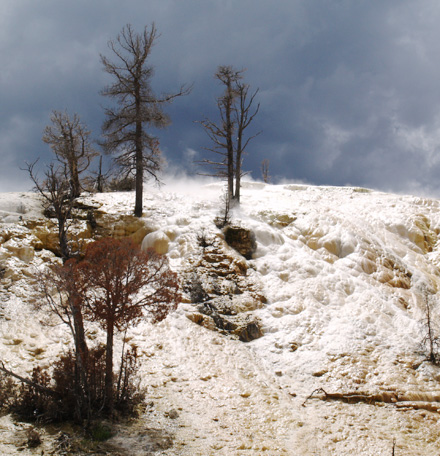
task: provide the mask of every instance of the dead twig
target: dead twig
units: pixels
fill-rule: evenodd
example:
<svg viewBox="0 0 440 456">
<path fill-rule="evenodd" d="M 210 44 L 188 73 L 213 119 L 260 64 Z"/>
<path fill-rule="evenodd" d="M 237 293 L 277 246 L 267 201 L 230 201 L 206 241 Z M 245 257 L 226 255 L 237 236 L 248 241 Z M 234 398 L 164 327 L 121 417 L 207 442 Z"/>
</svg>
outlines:
<svg viewBox="0 0 440 456">
<path fill-rule="evenodd" d="M 324 394 L 325 398 L 324 400 L 327 399 L 328 395 L 326 391 L 322 388 L 317 388 L 319 389 L 315 389 L 305 400 L 302 405 L 304 407 L 306 406 L 306 402 L 310 399 L 312 399 L 315 394 L 316 393 L 320 393 Z"/>
</svg>

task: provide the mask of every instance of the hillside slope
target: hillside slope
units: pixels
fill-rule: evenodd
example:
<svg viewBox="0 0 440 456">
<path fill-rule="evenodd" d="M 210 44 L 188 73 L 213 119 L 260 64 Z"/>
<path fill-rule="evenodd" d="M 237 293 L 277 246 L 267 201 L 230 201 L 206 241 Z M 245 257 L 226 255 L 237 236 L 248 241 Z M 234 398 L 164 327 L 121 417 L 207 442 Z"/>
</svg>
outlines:
<svg viewBox="0 0 440 456">
<path fill-rule="evenodd" d="M 244 183 L 241 208 L 233 213 L 233 223 L 253 231 L 258 246 L 251 260 L 245 260 L 222 242 L 222 235 L 213 222 L 221 207 L 221 184 L 198 185 L 193 182 L 173 183 L 160 190 L 148 189 L 145 193 L 145 214 L 140 222 L 130 219 L 134 195 L 129 193 L 100 194 L 83 197 L 83 203 L 96 209 L 106 234 L 142 237 L 148 233 L 151 242 L 160 241 L 176 271 L 184 277 L 197 272 L 201 250 L 198 239 L 201 234 L 219 240 L 226 255 L 243 264 L 247 279 L 265 296 L 265 302 L 246 311 L 260 323 L 264 336 L 245 343 L 232 336 L 197 325 L 189 318 L 197 309 L 198 303 L 191 303 L 187 293 L 177 312 L 159 325 L 142 324 L 130 332 L 130 342 L 139 346 L 142 352 L 141 376 L 153 404 L 137 427 L 121 430 L 111 443 L 127 454 L 203 455 L 364 455 L 391 454 L 392 442 L 396 440 L 396 455 L 431 455 L 440 452 L 438 412 L 425 410 L 440 407 L 440 369 L 425 361 L 426 353 L 421 345 L 427 295 L 438 322 L 440 308 L 436 296 L 440 287 L 440 206 L 438 200 L 373 192 L 366 189 Z M 32 194 L 4 194 L 0 196 L 0 260 L 5 270 L 0 289 L 0 359 L 22 374 L 30 371 L 35 362 L 46 365 L 67 346 L 68 335 L 63 327 L 46 325 L 48 317 L 32 310 L 35 271 L 56 258 L 47 248 L 52 227 L 42 224 L 37 200 Z M 329 393 L 360 393 L 367 396 L 392 398 L 386 403 L 324 401 L 322 393 L 302 404 L 318 387 Z M 6 417 L 0 418 L 0 453 L 14 454 L 14 437 L 21 428 Z M 144 429 L 155 428 L 170 444 L 149 444 Z M 91 236 L 85 220 L 74 229 L 80 238 Z"/>
</svg>

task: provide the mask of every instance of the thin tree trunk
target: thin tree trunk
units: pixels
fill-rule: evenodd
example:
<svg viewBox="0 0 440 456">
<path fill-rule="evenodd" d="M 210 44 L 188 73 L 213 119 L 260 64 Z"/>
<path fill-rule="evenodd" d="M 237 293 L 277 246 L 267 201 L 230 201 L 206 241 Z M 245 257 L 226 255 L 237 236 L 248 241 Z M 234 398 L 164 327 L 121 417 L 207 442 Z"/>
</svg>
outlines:
<svg viewBox="0 0 440 456">
<path fill-rule="evenodd" d="M 240 202 L 241 174 L 242 176 L 241 170 L 242 160 L 241 155 L 242 157 L 242 133 L 240 129 L 239 130 L 238 135 L 236 155 L 235 172 L 235 193 L 234 197 L 235 203 L 239 204 Z"/>
<path fill-rule="evenodd" d="M 121 357 L 119 374 L 117 383 L 116 396 L 117 401 L 121 400 L 122 395 L 121 390 L 121 383 L 124 371 L 125 371 L 125 362 L 126 364 L 125 351 L 126 338 L 127 328 L 124 333 L 122 349 L 121 353 Z"/>
<path fill-rule="evenodd" d="M 113 341 L 114 329 L 112 321 L 107 321 L 107 334 L 106 357 L 106 363 L 105 386 L 105 391 L 107 409 L 110 416 L 113 411 Z"/>
<path fill-rule="evenodd" d="M 58 225 L 59 237 L 60 251 L 63 262 L 70 258 L 70 252 L 69 250 L 67 237 L 65 225 L 65 221 L 62 217 L 58 217 Z"/>
<path fill-rule="evenodd" d="M 102 166 L 102 155 L 100 155 L 99 166 L 97 180 L 97 190 L 99 193 L 103 192 L 103 185 Z"/>
<path fill-rule="evenodd" d="M 429 359 L 432 363 L 436 363 L 436 358 L 434 348 L 434 336 L 432 331 L 430 305 L 427 297 L 426 310 L 427 318 L 428 334 L 429 348 L 430 350 Z"/>
<path fill-rule="evenodd" d="M 231 92 L 231 88 L 232 87 L 228 86 L 227 97 L 225 104 L 226 129 L 227 135 L 227 157 L 228 191 L 228 198 L 230 203 L 234 197 L 234 160 L 233 133 L 233 126 L 231 118 L 232 96 Z"/>
<path fill-rule="evenodd" d="M 136 103 L 136 123 L 135 138 L 136 168 L 136 187 L 135 206 L 134 215 L 141 218 L 143 210 L 143 183 L 144 173 L 143 158 L 142 135 L 141 109 L 140 100 L 140 86 L 137 90 Z"/>
<path fill-rule="evenodd" d="M 235 187 L 234 202 L 234 203 L 238 205 L 240 202 L 240 195 L 241 179 L 241 175 L 238 173 L 236 173 Z"/>
<path fill-rule="evenodd" d="M 143 177 L 142 150 L 140 149 L 136 151 L 136 169 L 135 184 L 136 188 L 135 193 L 135 206 L 134 215 L 137 217 L 141 217 L 143 212 Z"/>
<path fill-rule="evenodd" d="M 81 192 L 81 186 L 79 178 L 77 163 L 73 160 L 71 163 L 70 168 L 71 180 L 71 184 L 72 198 L 77 198 L 80 196 Z"/>
<path fill-rule="evenodd" d="M 71 295 L 70 302 L 70 308 L 74 325 L 75 356 L 77 375 L 75 379 L 75 386 L 77 405 L 76 415 L 80 421 L 83 417 L 84 407 L 86 407 L 87 418 L 89 418 L 91 413 L 90 395 L 89 384 L 88 385 L 89 352 L 85 336 L 84 324 L 83 319 L 80 302 L 80 298 L 77 296 Z"/>
</svg>

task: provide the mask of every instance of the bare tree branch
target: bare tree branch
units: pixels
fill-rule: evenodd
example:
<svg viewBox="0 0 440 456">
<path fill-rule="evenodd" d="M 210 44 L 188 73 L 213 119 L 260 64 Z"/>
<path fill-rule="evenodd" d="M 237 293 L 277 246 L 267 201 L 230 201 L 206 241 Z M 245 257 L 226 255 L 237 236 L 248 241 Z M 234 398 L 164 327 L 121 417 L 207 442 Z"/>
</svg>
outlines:
<svg viewBox="0 0 440 456">
<path fill-rule="evenodd" d="M 0 370 L 6 374 L 13 377 L 17 379 L 21 382 L 27 384 L 40 391 L 46 394 L 57 397 L 61 396 L 55 391 L 51 389 L 37 383 L 27 378 L 21 376 L 6 368 L 3 362 L 4 361 L 0 361 Z"/>
</svg>

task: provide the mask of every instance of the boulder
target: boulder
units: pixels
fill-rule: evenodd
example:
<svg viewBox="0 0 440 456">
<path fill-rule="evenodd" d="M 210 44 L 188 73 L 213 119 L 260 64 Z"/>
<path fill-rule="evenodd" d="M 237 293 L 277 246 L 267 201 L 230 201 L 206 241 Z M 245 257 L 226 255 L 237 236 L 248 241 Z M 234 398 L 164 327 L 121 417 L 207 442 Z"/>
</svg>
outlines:
<svg viewBox="0 0 440 456">
<path fill-rule="evenodd" d="M 227 300 L 217 299 L 203 303 L 198 306 L 198 312 L 192 314 L 191 320 L 200 325 L 211 329 L 215 329 L 226 334 L 231 334 L 237 336 L 240 341 L 247 342 L 257 339 L 263 336 L 263 332 L 259 320 L 250 314 L 245 315 L 241 314 L 237 314 L 235 310 L 232 306 L 232 302 L 227 303 Z"/>
<path fill-rule="evenodd" d="M 59 242 L 58 235 L 55 225 L 50 227 L 44 225 L 36 227 L 34 231 L 34 235 L 38 238 L 41 243 L 42 248 L 54 252 L 58 252 L 59 248 Z"/>
<path fill-rule="evenodd" d="M 129 236 L 132 239 L 135 244 L 140 245 L 142 244 L 143 240 L 147 234 L 148 234 L 149 230 L 146 226 L 144 226 L 140 228 L 135 232 Z"/>
<path fill-rule="evenodd" d="M 250 230 L 242 227 L 236 226 L 227 226 L 224 230 L 225 242 L 239 253 L 245 258 L 249 260 L 251 259 L 257 247 L 255 234 Z"/>
<path fill-rule="evenodd" d="M 31 246 L 27 245 L 23 245 L 13 239 L 11 239 L 3 244 L 3 247 L 9 251 L 15 256 L 25 263 L 29 263 L 34 257 L 34 250 Z"/>
<path fill-rule="evenodd" d="M 164 254 L 168 253 L 170 240 L 168 236 L 162 231 L 159 230 L 148 234 L 144 237 L 141 247 L 143 251 L 147 250 L 151 248 L 158 254 Z"/>
<path fill-rule="evenodd" d="M 187 318 L 195 323 L 208 329 L 212 331 L 216 330 L 217 329 L 215 324 L 213 318 L 207 315 L 202 314 L 198 312 L 192 312 L 186 314 Z"/>
<path fill-rule="evenodd" d="M 252 320 L 246 322 L 241 326 L 235 332 L 238 336 L 240 341 L 247 342 L 257 339 L 263 336 L 263 332 L 261 328 L 260 323 L 256 320 Z"/>
</svg>

